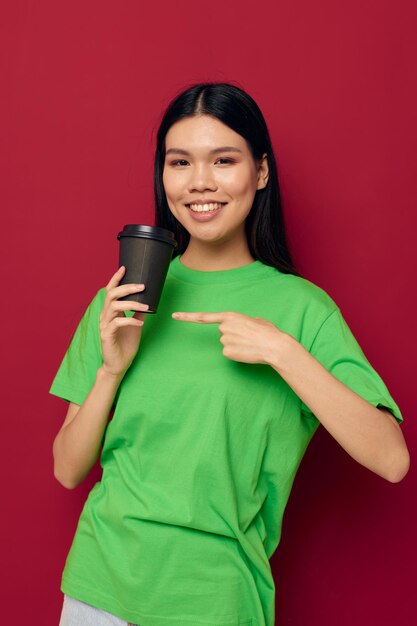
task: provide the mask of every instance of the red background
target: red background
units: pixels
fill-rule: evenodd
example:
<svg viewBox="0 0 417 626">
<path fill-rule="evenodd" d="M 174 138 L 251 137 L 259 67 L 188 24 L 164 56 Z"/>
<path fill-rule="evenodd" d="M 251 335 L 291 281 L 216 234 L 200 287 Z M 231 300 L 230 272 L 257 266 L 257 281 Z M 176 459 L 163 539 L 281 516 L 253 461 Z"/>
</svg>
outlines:
<svg viewBox="0 0 417 626">
<path fill-rule="evenodd" d="M 61 607 L 60 577 L 83 503 L 100 472 L 99 465 L 78 489 L 67 492 L 53 477 L 52 442 L 65 417 L 66 403 L 47 394 L 72 332 L 89 300 L 117 269 L 117 232 L 127 222 L 153 223 L 153 154 L 156 132 L 163 108 L 174 95 L 194 82 L 232 80 L 252 94 L 264 113 L 275 148 L 290 241 L 300 270 L 335 299 L 373 366 L 380 373 L 405 416 L 403 428 L 413 459 L 416 438 L 412 389 L 415 385 L 416 151 L 416 12 L 414 3 L 360 0 L 346 2 L 297 0 L 219 3 L 107 1 L 15 0 L 2 5 L 0 19 L 1 148 L 2 256 L 2 421 L 2 624 L 57 626 Z M 407 626 L 416 622 L 413 566 L 416 555 L 416 475 L 413 467 L 401 484 L 391 484 L 359 465 L 320 427 L 301 465 L 284 519 L 282 543 L 271 560 L 277 587 L 277 624 L 296 626 Z"/>
</svg>

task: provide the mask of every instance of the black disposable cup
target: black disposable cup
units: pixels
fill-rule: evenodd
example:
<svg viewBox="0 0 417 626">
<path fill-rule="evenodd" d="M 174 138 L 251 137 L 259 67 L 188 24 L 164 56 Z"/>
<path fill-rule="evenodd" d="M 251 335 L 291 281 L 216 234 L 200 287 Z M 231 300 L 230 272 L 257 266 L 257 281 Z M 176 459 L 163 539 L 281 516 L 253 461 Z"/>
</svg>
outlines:
<svg viewBox="0 0 417 626">
<path fill-rule="evenodd" d="M 177 245 L 173 232 L 164 228 L 139 224 L 127 224 L 116 238 L 120 241 L 119 252 L 119 267 L 125 266 L 126 270 L 119 284 L 144 284 L 145 288 L 141 291 L 119 298 L 120 301 L 130 300 L 150 305 L 146 313 L 156 313 L 174 249 Z"/>
</svg>

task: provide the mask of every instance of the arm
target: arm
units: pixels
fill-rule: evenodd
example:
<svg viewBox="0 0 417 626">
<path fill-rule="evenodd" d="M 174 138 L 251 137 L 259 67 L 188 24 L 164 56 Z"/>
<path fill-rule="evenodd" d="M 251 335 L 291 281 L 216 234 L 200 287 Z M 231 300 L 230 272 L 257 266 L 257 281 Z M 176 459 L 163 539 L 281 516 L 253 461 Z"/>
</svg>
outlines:
<svg viewBox="0 0 417 626">
<path fill-rule="evenodd" d="M 54 471 L 55 478 L 65 487 L 72 489 L 78 486 L 85 478 L 98 458 L 105 430 L 115 395 L 123 376 L 116 376 L 107 372 L 101 366 L 97 372 L 94 384 L 81 407 L 71 402 L 64 422 L 53 443 Z"/>
<path fill-rule="evenodd" d="M 386 411 L 378 409 L 336 378 L 300 343 L 290 335 L 282 331 L 271 322 L 259 317 L 254 318 L 235 312 L 174 312 L 171 317 L 181 321 L 207 324 L 219 323 L 224 357 L 246 363 L 260 363 L 270 365 L 288 384 L 328 431 L 348 453 L 352 457 L 361 464 L 391 482 L 399 482 L 406 474 L 409 468 L 409 453 L 400 428 L 392 416 L 388 416 Z M 346 327 L 341 330 L 346 333 Z"/>
<path fill-rule="evenodd" d="M 56 395 L 67 398 L 68 389 L 76 388 L 80 380 L 89 382 L 90 391 L 80 406 L 71 402 L 64 422 L 53 443 L 54 475 L 63 486 L 72 489 L 82 482 L 96 461 L 99 454 L 110 412 L 119 386 L 123 378 L 138 350 L 147 305 L 130 300 L 120 301 L 118 298 L 140 291 L 144 286 L 130 284 L 119 286 L 118 284 L 125 270 L 123 265 L 113 276 L 106 287 L 106 295 L 98 320 L 96 311 L 90 315 L 92 305 L 88 308 L 89 314 L 84 316 L 71 343 L 54 383 L 58 380 L 56 387 L 52 386 Z M 133 317 L 125 317 L 126 310 L 136 310 Z M 101 341 L 101 353 L 97 347 L 97 340 Z M 85 358 L 80 358 L 83 349 Z M 95 306 L 100 301 L 94 299 Z"/>
<path fill-rule="evenodd" d="M 283 338 L 281 333 L 269 346 L 266 362 L 275 369 L 313 413 L 330 434 L 334 437 L 350 456 L 367 468 L 391 482 L 399 482 L 408 472 L 410 459 L 407 447 L 399 425 L 389 411 L 377 408 L 350 389 L 329 372 L 324 366 L 297 341 L 288 334 Z"/>
</svg>

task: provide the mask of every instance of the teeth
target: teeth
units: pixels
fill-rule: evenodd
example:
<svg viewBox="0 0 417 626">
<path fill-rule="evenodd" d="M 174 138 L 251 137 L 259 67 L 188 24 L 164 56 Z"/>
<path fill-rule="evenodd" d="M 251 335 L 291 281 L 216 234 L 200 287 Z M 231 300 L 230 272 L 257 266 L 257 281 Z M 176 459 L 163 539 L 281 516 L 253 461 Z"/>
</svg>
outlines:
<svg viewBox="0 0 417 626">
<path fill-rule="evenodd" d="M 205 204 L 201 205 L 197 204 L 190 204 L 190 209 L 196 212 L 207 212 L 215 210 L 221 207 L 223 203 L 211 203 L 209 204 Z"/>
</svg>

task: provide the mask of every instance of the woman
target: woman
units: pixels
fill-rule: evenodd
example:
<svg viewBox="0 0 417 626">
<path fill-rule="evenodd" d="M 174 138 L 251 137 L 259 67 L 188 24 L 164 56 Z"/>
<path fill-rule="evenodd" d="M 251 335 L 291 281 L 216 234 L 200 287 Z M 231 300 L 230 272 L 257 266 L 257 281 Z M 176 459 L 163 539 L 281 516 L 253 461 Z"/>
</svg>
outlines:
<svg viewBox="0 0 417 626">
<path fill-rule="evenodd" d="M 286 241 L 274 155 L 263 115 L 249 94 L 229 84 L 197 84 L 179 95 L 169 106 L 159 128 L 155 161 L 156 225 L 174 231 L 178 245 L 171 262 L 157 314 L 146 316 L 144 304 L 117 299 L 143 289 L 143 285 L 119 285 L 125 269 L 121 266 L 105 287 L 98 291 L 85 312 L 49 391 L 70 402 L 66 419 L 54 442 L 55 477 L 67 488 L 74 488 L 86 477 L 101 451 L 102 480 L 96 483 L 85 504 L 62 577 L 64 597 L 61 626 L 135 623 L 144 626 L 273 626 L 275 589 L 269 561 L 279 542 L 282 518 L 299 462 L 320 423 L 356 461 L 391 482 L 399 482 L 408 471 L 409 455 L 399 425 L 404 419 L 384 383 L 367 360 L 334 301 L 322 289 L 299 276 L 293 265 Z"/>
</svg>

